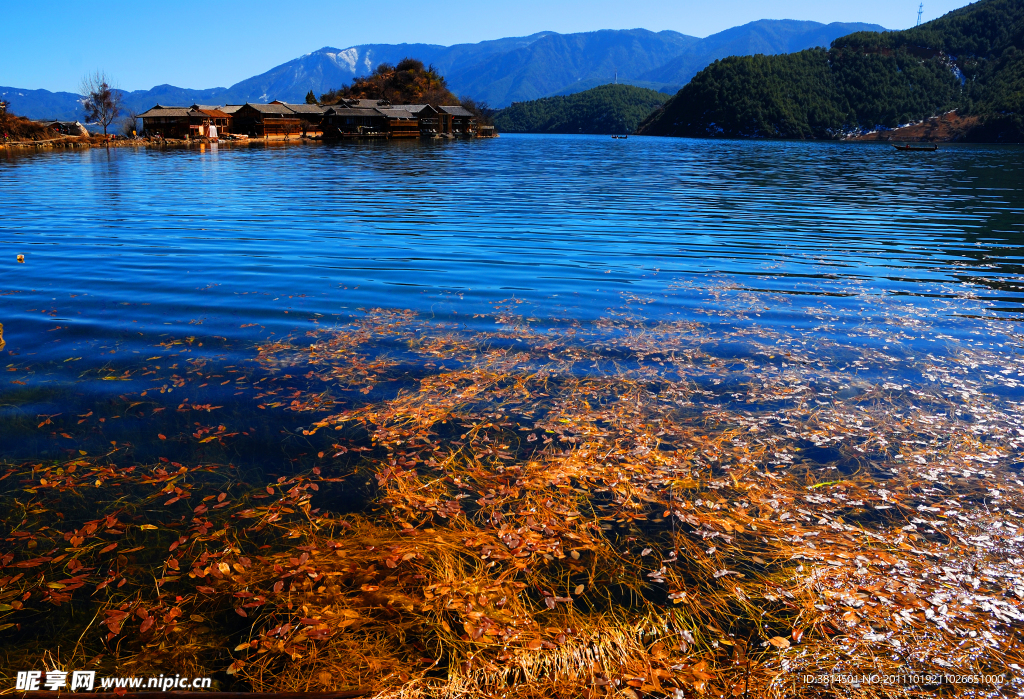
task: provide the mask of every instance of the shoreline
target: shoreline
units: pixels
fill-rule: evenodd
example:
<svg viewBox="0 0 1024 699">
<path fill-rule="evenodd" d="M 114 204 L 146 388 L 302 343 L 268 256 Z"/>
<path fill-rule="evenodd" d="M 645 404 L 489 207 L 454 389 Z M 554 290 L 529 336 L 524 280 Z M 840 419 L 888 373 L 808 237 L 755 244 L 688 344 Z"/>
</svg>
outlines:
<svg viewBox="0 0 1024 699">
<path fill-rule="evenodd" d="M 212 146 L 230 147 L 260 145 L 303 145 L 358 141 L 389 141 L 393 139 L 369 138 L 350 138 L 328 139 L 301 137 L 290 139 L 267 139 L 257 138 L 221 140 L 215 142 L 207 139 L 127 139 L 107 140 L 100 137 L 76 137 L 72 136 L 53 139 L 0 142 L 0 151 L 14 151 L 95 148 L 122 148 L 127 147 L 164 149 L 171 148 L 188 148 Z M 432 143 L 462 140 L 490 140 L 498 136 L 467 139 L 455 139 L 437 138 L 397 139 L 403 142 L 428 142 Z"/>
<path fill-rule="evenodd" d="M 970 142 L 970 134 L 978 130 L 984 123 L 980 116 L 961 116 L 955 110 L 944 114 L 928 118 L 915 123 L 889 130 L 877 130 L 846 137 L 843 141 L 943 143 Z"/>
</svg>

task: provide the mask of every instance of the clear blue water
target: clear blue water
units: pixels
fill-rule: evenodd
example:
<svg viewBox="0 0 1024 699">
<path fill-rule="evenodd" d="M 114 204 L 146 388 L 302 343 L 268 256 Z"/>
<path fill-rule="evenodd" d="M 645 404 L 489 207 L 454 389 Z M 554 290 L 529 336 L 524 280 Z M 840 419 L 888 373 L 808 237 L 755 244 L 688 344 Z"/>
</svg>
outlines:
<svg viewBox="0 0 1024 699">
<path fill-rule="evenodd" d="M 915 382 L 914 359 L 985 346 L 1000 356 L 1014 356 L 1024 297 L 1024 148 L 946 145 L 934 153 L 898 153 L 886 145 L 715 141 L 675 139 L 505 135 L 498 139 L 442 144 L 357 144 L 166 151 L 122 148 L 0 157 L 0 319 L 3 335 L 0 413 L 9 424 L 35 423 L 38 415 L 72 415 L 167 384 L 170 363 L 203 360 L 215 368 L 245 366 L 259 343 L 345 322 L 368 308 L 394 308 L 473 329 L 494 328 L 494 304 L 515 297 L 537 327 L 599 329 L 623 312 L 643 323 L 698 321 L 728 355 L 725 333 L 744 332 L 768 341 L 890 350 L 894 326 L 919 327 L 899 342 L 904 378 Z M 51 456 L 88 445 L 76 433 L 71 446 L 40 432 L 7 430 L 0 456 Z M 211 400 L 253 412 L 250 392 L 208 386 Z M 146 362 L 163 365 L 154 375 L 141 377 Z"/>
</svg>

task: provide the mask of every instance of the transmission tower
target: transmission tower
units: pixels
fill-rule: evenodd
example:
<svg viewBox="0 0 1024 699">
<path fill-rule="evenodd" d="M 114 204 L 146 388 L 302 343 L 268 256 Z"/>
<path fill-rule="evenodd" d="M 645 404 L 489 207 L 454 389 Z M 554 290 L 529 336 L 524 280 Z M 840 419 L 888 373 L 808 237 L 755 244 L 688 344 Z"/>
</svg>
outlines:
<svg viewBox="0 0 1024 699">
<path fill-rule="evenodd" d="M 919 5 L 918 15 L 917 20 L 917 26 L 921 25 L 921 21 L 923 10 L 923 3 L 922 1 Z"/>
</svg>

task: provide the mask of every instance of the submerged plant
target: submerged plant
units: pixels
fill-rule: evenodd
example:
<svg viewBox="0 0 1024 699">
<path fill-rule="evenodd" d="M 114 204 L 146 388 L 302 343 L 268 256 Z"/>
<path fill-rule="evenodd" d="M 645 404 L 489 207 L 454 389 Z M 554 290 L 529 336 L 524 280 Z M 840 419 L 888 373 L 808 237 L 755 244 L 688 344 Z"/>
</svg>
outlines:
<svg viewBox="0 0 1024 699">
<path fill-rule="evenodd" d="M 854 344 L 809 349 L 794 337 L 735 330 L 727 340 L 745 344 L 732 358 L 715 355 L 716 333 L 694 322 L 649 323 L 625 316 L 556 331 L 536 329 L 510 302 L 496 309 L 494 331 L 473 331 L 400 311 L 374 310 L 349 326 L 314 330 L 305 339 L 261 344 L 247 379 L 266 424 L 252 428 L 252 416 L 223 416 L 197 392 L 217 376 L 201 363 L 173 377 L 176 406 L 149 408 L 168 456 L 141 460 L 117 443 L 101 455 L 8 465 L 0 476 L 4 506 L 0 614 L 10 672 L 40 655 L 50 633 L 60 629 L 60 650 L 50 661 L 63 667 L 94 666 L 119 675 L 178 672 L 258 691 L 360 688 L 379 697 L 914 696 L 929 690 L 951 695 L 1017 693 L 1024 588 L 1019 569 L 1024 486 L 1016 469 L 1024 428 L 1020 407 L 987 388 L 1011 386 L 1024 360 L 970 348 L 943 357 L 897 356 Z M 286 424 L 280 469 L 273 476 L 239 464 L 240 449 L 277 423 Z M 867 367 L 905 362 L 934 379 L 913 384 L 872 378 Z M 878 683 L 824 684 L 812 679 L 840 675 L 919 678 Z M 942 681 L 952 675 L 1002 676 L 986 686 Z M 152 405 L 140 397 L 124 396 L 123 415 Z M 64 430 L 63 417 L 49 416 L 36 429 Z"/>
</svg>

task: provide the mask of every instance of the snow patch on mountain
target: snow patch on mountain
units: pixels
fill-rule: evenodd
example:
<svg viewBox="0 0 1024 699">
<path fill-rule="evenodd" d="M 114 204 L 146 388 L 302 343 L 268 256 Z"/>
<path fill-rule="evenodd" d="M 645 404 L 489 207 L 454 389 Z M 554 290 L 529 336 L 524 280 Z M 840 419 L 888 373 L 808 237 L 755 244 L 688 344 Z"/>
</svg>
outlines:
<svg viewBox="0 0 1024 699">
<path fill-rule="evenodd" d="M 358 49 L 353 47 L 334 53 L 326 53 L 326 56 L 331 60 L 339 67 L 354 73 L 356 70 L 356 66 L 359 56 Z"/>
</svg>

